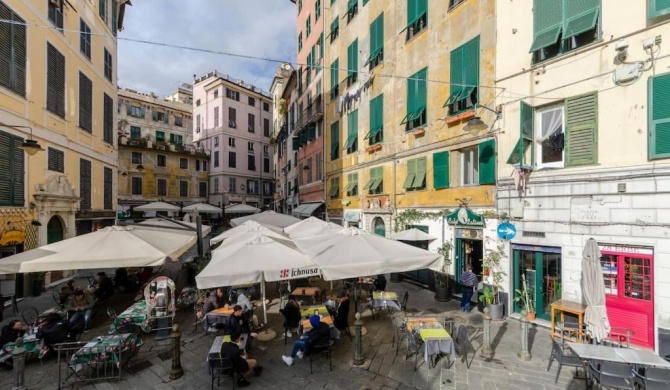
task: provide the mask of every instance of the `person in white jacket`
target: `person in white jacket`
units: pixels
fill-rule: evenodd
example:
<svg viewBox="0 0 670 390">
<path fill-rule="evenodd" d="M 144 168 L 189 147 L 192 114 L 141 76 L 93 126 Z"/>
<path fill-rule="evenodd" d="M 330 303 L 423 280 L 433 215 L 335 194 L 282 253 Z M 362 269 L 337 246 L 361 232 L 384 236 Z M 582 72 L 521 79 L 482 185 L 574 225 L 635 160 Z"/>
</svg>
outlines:
<svg viewBox="0 0 670 390">
<path fill-rule="evenodd" d="M 239 290 L 237 297 L 237 304 L 243 308 L 245 314 L 253 312 L 253 308 L 254 308 L 253 304 L 247 296 L 244 290 Z M 258 319 L 256 315 L 251 315 L 251 322 L 255 328 L 259 328 L 260 326 Z"/>
</svg>

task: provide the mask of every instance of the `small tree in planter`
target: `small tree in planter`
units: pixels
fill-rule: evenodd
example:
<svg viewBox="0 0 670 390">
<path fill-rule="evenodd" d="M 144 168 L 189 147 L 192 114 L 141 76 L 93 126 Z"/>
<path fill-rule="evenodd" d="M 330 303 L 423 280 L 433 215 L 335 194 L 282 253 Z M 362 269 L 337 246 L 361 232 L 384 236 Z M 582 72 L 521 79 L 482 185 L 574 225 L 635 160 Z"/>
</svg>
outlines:
<svg viewBox="0 0 670 390">
<path fill-rule="evenodd" d="M 437 253 L 443 256 L 443 261 L 442 266 L 439 272 L 434 272 L 435 282 L 435 300 L 440 301 L 449 301 L 451 298 L 449 282 L 449 275 L 448 273 L 451 262 L 450 256 L 452 247 L 451 242 L 445 241 L 440 248 L 439 247 Z"/>
<path fill-rule="evenodd" d="M 493 298 L 492 302 L 486 302 L 489 309 L 491 318 L 495 320 L 498 319 L 502 319 L 504 315 L 503 305 L 500 301 L 499 293 L 506 274 L 502 269 L 500 264 L 501 260 L 505 255 L 505 245 L 503 241 L 498 241 L 495 249 L 486 249 L 484 258 L 482 259 L 482 263 L 484 270 L 485 279 L 488 279 L 488 283 L 491 287 Z"/>
<path fill-rule="evenodd" d="M 516 289 L 515 291 L 517 295 L 514 299 L 516 302 L 520 302 L 523 306 L 526 313 L 527 318 L 530 320 L 535 320 L 536 313 L 533 299 L 531 299 L 531 293 L 527 286 L 525 275 L 522 274 L 522 284 L 521 289 Z"/>
</svg>

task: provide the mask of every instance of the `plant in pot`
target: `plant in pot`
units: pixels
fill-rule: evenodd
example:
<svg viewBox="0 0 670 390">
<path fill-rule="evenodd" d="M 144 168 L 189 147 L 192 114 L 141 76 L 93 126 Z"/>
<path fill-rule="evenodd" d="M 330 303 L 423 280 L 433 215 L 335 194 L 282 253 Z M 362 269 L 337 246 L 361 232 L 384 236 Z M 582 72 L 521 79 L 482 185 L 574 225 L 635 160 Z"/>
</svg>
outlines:
<svg viewBox="0 0 670 390">
<path fill-rule="evenodd" d="M 505 254 L 505 243 L 501 241 L 498 241 L 495 249 L 486 249 L 484 258 L 482 260 L 485 278 L 485 284 L 490 285 L 491 294 L 494 296 L 491 302 L 486 303 L 492 320 L 500 320 L 504 318 L 504 306 L 500 300 L 500 291 L 506 274 L 503 270 L 500 263 Z"/>
<path fill-rule="evenodd" d="M 435 282 L 435 300 L 443 302 L 449 301 L 451 299 L 451 295 L 449 283 L 449 275 L 448 273 L 451 262 L 450 256 L 452 245 L 450 241 L 445 241 L 440 248 L 439 247 L 437 253 L 443 256 L 443 261 L 442 266 L 439 272 L 434 272 Z"/>
<path fill-rule="evenodd" d="M 527 316 L 528 320 L 534 320 L 536 316 L 536 313 L 534 305 L 534 301 L 531 297 L 532 292 L 528 289 L 526 280 L 524 275 L 522 273 L 522 284 L 521 289 L 516 289 L 515 291 L 517 295 L 513 300 L 522 304 Z"/>
<path fill-rule="evenodd" d="M 479 301 L 483 303 L 487 306 L 493 304 L 495 297 L 492 289 L 488 287 L 485 287 L 482 294 L 478 297 Z"/>
</svg>

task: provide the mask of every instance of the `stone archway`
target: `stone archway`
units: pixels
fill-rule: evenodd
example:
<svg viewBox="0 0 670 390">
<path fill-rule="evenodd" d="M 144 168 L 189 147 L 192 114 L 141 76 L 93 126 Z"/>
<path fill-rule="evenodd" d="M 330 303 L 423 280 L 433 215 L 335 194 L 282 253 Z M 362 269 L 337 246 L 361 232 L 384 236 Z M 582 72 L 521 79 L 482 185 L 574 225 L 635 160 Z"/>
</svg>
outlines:
<svg viewBox="0 0 670 390">
<path fill-rule="evenodd" d="M 375 217 L 373 220 L 373 230 L 374 234 L 379 235 L 383 237 L 386 237 L 386 229 L 384 221 L 381 217 Z"/>
<path fill-rule="evenodd" d="M 51 217 L 47 225 L 47 244 L 58 242 L 63 240 L 65 236 L 64 227 L 62 220 L 59 216 L 55 215 L 56 216 Z"/>
</svg>

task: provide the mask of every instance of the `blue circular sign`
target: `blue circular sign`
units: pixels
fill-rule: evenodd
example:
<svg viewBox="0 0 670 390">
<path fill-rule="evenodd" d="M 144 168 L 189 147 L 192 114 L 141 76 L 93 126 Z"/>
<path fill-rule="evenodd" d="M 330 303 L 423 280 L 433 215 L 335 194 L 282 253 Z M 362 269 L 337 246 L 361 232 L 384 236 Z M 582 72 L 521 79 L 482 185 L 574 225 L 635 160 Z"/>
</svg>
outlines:
<svg viewBox="0 0 670 390">
<path fill-rule="evenodd" d="M 516 229 L 514 225 L 508 222 L 504 222 L 499 224 L 497 229 L 497 233 L 500 238 L 505 240 L 509 240 L 513 239 L 516 235 Z"/>
</svg>

